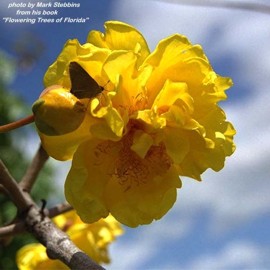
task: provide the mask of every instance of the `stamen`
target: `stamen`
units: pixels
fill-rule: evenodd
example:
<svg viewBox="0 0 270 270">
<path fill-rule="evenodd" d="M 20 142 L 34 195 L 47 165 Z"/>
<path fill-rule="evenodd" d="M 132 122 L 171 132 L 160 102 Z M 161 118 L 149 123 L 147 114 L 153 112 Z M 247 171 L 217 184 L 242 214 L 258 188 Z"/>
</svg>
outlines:
<svg viewBox="0 0 270 270">
<path fill-rule="evenodd" d="M 125 192 L 133 187 L 138 186 L 145 184 L 150 180 L 153 175 L 162 175 L 171 167 L 172 163 L 171 159 L 167 155 L 165 150 L 165 146 L 162 144 L 156 146 L 152 146 L 149 150 L 145 158 L 141 158 L 134 152 L 130 148 L 132 144 L 133 137 L 132 133 L 123 140 L 122 148 L 119 153 L 119 156 L 115 164 L 115 170 L 114 174 L 116 177 L 119 184 L 125 186 Z"/>
<path fill-rule="evenodd" d="M 127 110 L 128 108 L 129 115 L 130 115 L 137 111 L 142 110 L 146 108 L 148 104 L 148 98 L 143 92 L 139 92 L 136 96 L 132 96 L 132 104 L 130 106 L 126 106 Z"/>
<path fill-rule="evenodd" d="M 172 166 L 172 161 L 166 153 L 166 150 L 164 144 L 155 145 L 151 146 L 144 158 L 142 158 L 135 153 L 131 148 L 133 142 L 134 132 L 139 127 L 135 125 L 131 125 L 129 133 L 122 138 L 122 140 L 117 143 L 108 141 L 98 144 L 94 151 L 95 161 L 95 166 L 102 166 L 106 165 L 107 170 L 107 174 L 117 181 L 119 185 L 123 186 L 124 192 L 148 183 L 155 175 L 163 175 Z"/>
</svg>

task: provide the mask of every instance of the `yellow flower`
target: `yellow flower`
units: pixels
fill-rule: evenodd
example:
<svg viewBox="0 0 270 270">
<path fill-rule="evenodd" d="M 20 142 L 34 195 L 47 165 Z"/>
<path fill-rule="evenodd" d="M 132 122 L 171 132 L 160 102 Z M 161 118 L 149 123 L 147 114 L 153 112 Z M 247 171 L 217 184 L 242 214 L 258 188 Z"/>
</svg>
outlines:
<svg viewBox="0 0 270 270">
<path fill-rule="evenodd" d="M 176 189 L 181 187 L 179 176 L 188 176 L 200 181 L 202 172 L 209 168 L 218 171 L 223 168 L 225 157 L 231 155 L 235 149 L 233 138 L 235 131 L 232 125 L 226 121 L 226 115 L 217 103 L 226 98 L 225 90 L 232 86 L 232 80 L 216 75 L 200 46 L 191 44 L 186 37 L 176 34 L 162 40 L 151 54 L 146 42 L 141 34 L 132 26 L 119 22 L 111 21 L 105 23 L 106 32 L 91 31 L 85 44 L 81 45 L 76 39 L 68 41 L 57 59 L 45 74 L 44 80 L 46 87 L 57 84 L 66 89 L 71 89 L 71 85 L 68 70 L 70 62 L 76 62 L 101 86 L 105 88 L 101 94 L 86 103 L 85 117 L 80 127 L 69 133 L 58 136 L 48 136 L 40 132 L 41 139 L 45 149 L 52 157 L 62 160 L 73 158 L 73 162 L 64 187 L 67 199 L 85 222 L 93 222 L 111 213 L 117 220 L 131 227 L 150 223 L 155 219 L 160 219 L 172 206 L 176 199 Z"/>
<path fill-rule="evenodd" d="M 98 263 L 109 263 L 110 261 L 108 254 L 108 246 L 115 238 L 123 233 L 119 223 L 111 216 L 109 216 L 105 219 L 100 219 L 99 221 L 92 224 L 84 224 L 75 213 L 75 211 L 70 211 L 70 212 L 60 215 L 53 219 L 53 220 L 57 226 L 68 234 L 71 239 L 79 248 L 90 256 L 94 260 Z M 50 260 L 47 256 L 45 247 L 38 243 L 34 243 L 25 246 L 20 249 L 17 254 L 17 264 L 19 269 L 21 270 L 58 269 L 56 270 L 65 269 L 69 269 L 68 267 L 58 260 Z"/>
</svg>

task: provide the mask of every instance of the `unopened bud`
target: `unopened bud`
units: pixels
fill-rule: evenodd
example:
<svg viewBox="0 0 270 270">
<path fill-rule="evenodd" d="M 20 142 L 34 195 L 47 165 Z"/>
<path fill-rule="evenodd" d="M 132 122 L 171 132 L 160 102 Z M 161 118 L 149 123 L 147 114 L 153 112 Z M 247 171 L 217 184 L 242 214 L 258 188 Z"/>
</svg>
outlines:
<svg viewBox="0 0 270 270">
<path fill-rule="evenodd" d="M 61 86 L 55 85 L 45 89 L 41 94 L 39 99 L 33 104 L 32 108 L 35 118 L 35 123 L 39 131 L 44 134 L 49 136 L 53 136 L 62 135 L 73 131 L 77 129 L 83 121 L 86 111 L 86 107 L 84 103 L 68 91 Z"/>
</svg>

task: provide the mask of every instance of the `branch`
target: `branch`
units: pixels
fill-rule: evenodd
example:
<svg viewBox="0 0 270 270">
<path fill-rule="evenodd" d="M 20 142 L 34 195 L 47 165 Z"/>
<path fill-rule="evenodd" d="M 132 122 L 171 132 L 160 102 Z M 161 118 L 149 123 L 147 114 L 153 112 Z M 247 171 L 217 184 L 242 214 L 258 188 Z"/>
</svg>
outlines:
<svg viewBox="0 0 270 270">
<path fill-rule="evenodd" d="M 24 222 L 20 221 L 0 228 L 0 239 L 6 237 L 13 236 L 17 234 L 25 232 L 25 229 Z"/>
<path fill-rule="evenodd" d="M 0 228 L 0 238 L 11 236 L 25 232 L 26 229 L 23 221 L 19 221 L 15 220 L 17 221 L 13 223 Z M 68 203 L 64 203 L 55 206 L 49 209 L 44 209 L 44 214 L 50 218 L 52 218 L 56 216 L 67 212 L 73 209 Z"/>
<path fill-rule="evenodd" d="M 25 195 L 23 191 L 19 186 L 17 183 L 9 173 L 7 169 L 3 163 L 1 159 L 0 162 L 0 183 L 6 191 L 11 199 L 17 207 L 20 210 L 24 210 L 28 209 L 31 205 L 32 201 L 30 197 Z"/>
<path fill-rule="evenodd" d="M 7 195 L 8 195 L 8 193 L 6 189 L 4 188 L 2 184 L 0 184 L 0 193 Z"/>
<path fill-rule="evenodd" d="M 18 128 L 31 123 L 34 122 L 34 115 L 29 115 L 31 116 L 28 116 L 24 118 L 8 124 L 0 126 L 0 133 L 7 132 Z"/>
<path fill-rule="evenodd" d="M 74 244 L 65 233 L 55 226 L 49 218 L 47 217 L 34 205 L 34 206 L 30 208 L 25 218 L 25 223 L 27 230 L 33 234 L 37 239 L 42 244 L 47 248 L 47 253 L 49 258 L 54 259 L 58 259 L 60 260 L 72 269 L 81 270 L 104 270 L 104 268 L 100 266 L 93 261 L 84 253 L 77 247 Z"/>
<path fill-rule="evenodd" d="M 66 203 L 61 203 L 63 204 L 59 204 L 49 209 L 50 210 L 45 209 L 45 214 L 51 218 L 52 218 L 60 214 L 62 214 L 72 210 L 73 208 L 70 204 Z"/>
<path fill-rule="evenodd" d="M 65 233 L 55 226 L 53 222 L 46 216 L 43 210 L 41 211 L 27 192 L 24 192 L 20 186 L 16 182 L 9 173 L 2 161 L 0 159 L 0 182 L 7 191 L 9 195 L 19 210 L 19 217 L 24 221 L 24 225 L 27 231 L 33 234 L 39 242 L 45 246 L 47 251 L 48 256 L 52 259 L 58 259 L 60 260 L 72 269 L 81 270 L 105 270 L 97 264 L 78 248 L 74 244 Z"/>
<path fill-rule="evenodd" d="M 33 185 L 40 171 L 49 157 L 45 150 L 43 148 L 41 144 L 32 162 L 28 168 L 25 175 L 24 176 L 19 184 L 24 191 L 29 192 L 30 192 Z"/>
</svg>

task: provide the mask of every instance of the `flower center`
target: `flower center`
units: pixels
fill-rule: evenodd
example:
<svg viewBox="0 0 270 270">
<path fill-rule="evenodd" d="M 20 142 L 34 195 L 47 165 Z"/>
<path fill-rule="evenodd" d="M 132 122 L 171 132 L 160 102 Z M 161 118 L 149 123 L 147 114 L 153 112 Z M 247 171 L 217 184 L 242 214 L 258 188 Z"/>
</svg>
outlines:
<svg viewBox="0 0 270 270">
<path fill-rule="evenodd" d="M 165 147 L 163 143 L 151 146 L 143 158 L 139 156 L 136 152 L 131 149 L 135 132 L 140 126 L 136 121 L 137 125 L 134 122 L 130 127 L 128 132 L 119 142 L 108 141 L 104 141 L 96 145 L 94 152 L 95 162 L 94 160 L 94 165 L 99 167 L 102 172 L 110 176 L 112 180 L 117 182 L 122 187 L 123 191 L 128 191 L 128 190 L 150 184 L 156 176 L 162 176 L 168 171 L 173 163 L 169 156 L 167 155 Z"/>
<path fill-rule="evenodd" d="M 148 98 L 142 91 L 135 96 L 131 96 L 129 102 L 124 103 L 126 104 L 121 104 L 115 105 L 115 106 L 120 114 L 123 115 L 127 112 L 129 116 L 133 114 L 135 112 L 146 109 L 148 104 Z"/>
<path fill-rule="evenodd" d="M 136 153 L 131 150 L 130 148 L 132 144 L 132 140 L 133 136 L 129 134 L 122 139 L 121 146 L 118 157 L 115 162 L 115 169 L 114 174 L 116 177 L 119 184 L 125 186 L 125 191 L 129 190 L 133 185 L 138 186 L 141 184 L 146 183 L 146 179 L 148 178 L 149 174 L 149 169 L 145 163 L 145 161 L 139 157 Z"/>
<path fill-rule="evenodd" d="M 165 147 L 163 144 L 151 146 L 144 158 L 139 157 L 131 148 L 133 137 L 133 132 L 130 134 L 126 135 L 121 142 L 122 146 L 119 152 L 118 157 L 115 162 L 115 169 L 114 174 L 117 180 L 120 185 L 124 186 L 124 190 L 127 191 L 132 188 L 140 186 L 149 183 L 155 176 L 159 175 L 163 175 L 171 166 L 172 162 L 166 153 Z"/>
<path fill-rule="evenodd" d="M 134 97 L 132 96 L 133 101 L 131 106 L 132 110 L 133 108 L 132 113 L 135 111 L 143 110 L 147 107 L 148 101 L 148 97 L 144 94 L 146 93 L 141 92 L 139 93 Z"/>
</svg>

